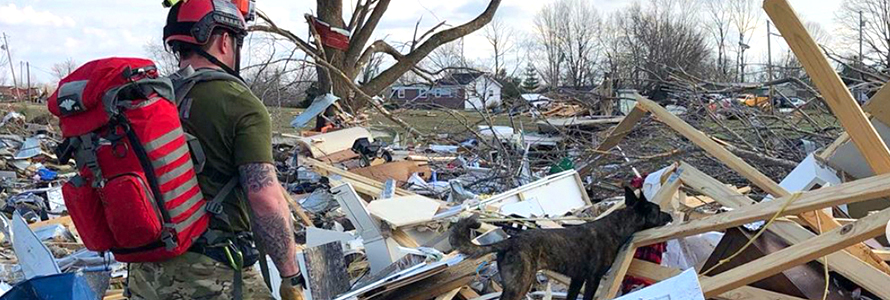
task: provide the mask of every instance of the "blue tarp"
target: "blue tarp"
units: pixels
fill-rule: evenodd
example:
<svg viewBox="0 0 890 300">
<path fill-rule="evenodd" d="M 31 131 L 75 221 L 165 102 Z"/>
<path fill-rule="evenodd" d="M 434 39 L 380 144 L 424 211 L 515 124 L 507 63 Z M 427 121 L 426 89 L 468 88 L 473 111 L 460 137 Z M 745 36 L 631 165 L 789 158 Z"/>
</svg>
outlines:
<svg viewBox="0 0 890 300">
<path fill-rule="evenodd" d="M 298 129 L 303 127 L 313 118 L 324 112 L 327 108 L 335 102 L 341 98 L 329 93 L 327 94 L 316 97 L 310 105 L 304 112 L 299 115 L 291 122 L 291 126 Z"/>
<path fill-rule="evenodd" d="M 93 292 L 84 277 L 76 273 L 63 273 L 54 275 L 36 277 L 18 284 L 0 298 L 0 300 L 73 300 L 98 299 L 97 293 Z"/>
</svg>

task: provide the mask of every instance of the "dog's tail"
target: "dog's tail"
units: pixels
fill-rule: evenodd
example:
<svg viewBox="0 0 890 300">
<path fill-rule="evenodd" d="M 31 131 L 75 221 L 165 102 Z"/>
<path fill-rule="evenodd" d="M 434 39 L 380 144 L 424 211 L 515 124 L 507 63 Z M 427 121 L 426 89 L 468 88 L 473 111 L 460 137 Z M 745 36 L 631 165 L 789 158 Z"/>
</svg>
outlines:
<svg viewBox="0 0 890 300">
<path fill-rule="evenodd" d="M 453 227 L 449 239 L 452 246 L 462 253 L 470 257 L 480 257 L 483 255 L 500 250 L 505 245 L 504 241 L 488 245 L 477 245 L 473 243 L 470 237 L 472 230 L 480 228 L 481 224 L 476 216 L 473 216 L 459 220 Z"/>
</svg>

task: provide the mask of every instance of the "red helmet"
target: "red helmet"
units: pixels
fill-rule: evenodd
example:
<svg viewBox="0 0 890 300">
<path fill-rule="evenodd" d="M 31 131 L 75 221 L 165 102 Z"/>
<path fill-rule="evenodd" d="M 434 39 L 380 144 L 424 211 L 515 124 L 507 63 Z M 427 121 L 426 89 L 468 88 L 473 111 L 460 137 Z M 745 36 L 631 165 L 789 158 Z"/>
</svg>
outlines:
<svg viewBox="0 0 890 300">
<path fill-rule="evenodd" d="M 175 41 L 198 45 L 204 45 L 209 41 L 214 29 L 220 28 L 230 30 L 238 39 L 247 35 L 247 26 L 244 18 L 239 9 L 229 0 L 189 0 L 178 2 L 170 9 L 164 29 L 164 42 L 169 45 Z"/>
</svg>

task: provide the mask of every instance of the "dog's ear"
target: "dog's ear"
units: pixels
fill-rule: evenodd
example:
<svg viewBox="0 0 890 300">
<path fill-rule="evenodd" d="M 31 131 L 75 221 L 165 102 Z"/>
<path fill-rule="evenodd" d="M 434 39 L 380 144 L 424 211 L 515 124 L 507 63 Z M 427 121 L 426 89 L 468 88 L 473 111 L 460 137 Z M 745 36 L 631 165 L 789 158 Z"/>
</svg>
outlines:
<svg viewBox="0 0 890 300">
<path fill-rule="evenodd" d="M 637 205 L 638 199 L 633 189 L 627 186 L 624 187 L 625 191 L 625 206 L 630 207 Z"/>
</svg>

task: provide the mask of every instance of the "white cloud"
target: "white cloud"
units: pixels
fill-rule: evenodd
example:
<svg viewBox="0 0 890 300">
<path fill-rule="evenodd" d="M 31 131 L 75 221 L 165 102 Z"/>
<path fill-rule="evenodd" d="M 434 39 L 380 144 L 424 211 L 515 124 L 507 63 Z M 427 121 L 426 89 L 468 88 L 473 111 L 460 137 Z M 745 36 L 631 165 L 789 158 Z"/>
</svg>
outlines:
<svg viewBox="0 0 890 300">
<path fill-rule="evenodd" d="M 37 11 L 31 6 L 26 6 L 22 8 L 18 8 L 15 4 L 11 3 L 0 7 L 0 23 L 11 25 L 53 26 L 58 27 L 74 27 L 76 23 L 73 18 L 65 16 L 59 16 L 48 11 Z"/>
<path fill-rule="evenodd" d="M 53 1 L 29 0 L 0 0 L 0 27 L 8 36 L 13 52 L 13 61 L 30 61 L 31 65 L 47 70 L 55 63 L 71 58 L 81 63 L 98 58 L 112 56 L 146 56 L 142 48 L 149 40 L 160 41 L 167 10 L 161 7 L 160 1 L 57 0 Z M 412 39 L 415 23 L 421 18 L 420 33 L 443 21 L 452 26 L 463 24 L 478 15 L 487 5 L 488 0 L 393 0 L 370 41 L 384 38 L 396 47 Z M 317 0 L 260 0 L 257 5 L 281 26 L 304 38 L 307 36 L 307 26 L 302 14 L 315 12 Z M 515 39 L 518 44 L 532 29 L 534 16 L 542 6 L 556 0 L 511 0 L 502 2 L 497 16 L 516 30 Z M 833 14 L 842 0 L 789 0 L 805 19 L 818 22 L 830 33 L 834 30 Z M 491 50 L 480 31 L 464 39 L 467 58 L 481 61 L 490 60 Z M 758 61 L 765 50 L 766 28 L 759 28 L 754 34 L 749 59 Z M 585 0 L 592 2 L 604 16 L 633 2 L 625 0 Z M 773 38 L 773 56 L 784 53 L 784 41 L 780 38 Z M 348 18 L 355 0 L 344 0 L 344 18 Z M 49 74 L 37 73 L 40 80 L 47 81 L 53 77 Z M 258 43 L 258 52 L 269 52 L 265 43 Z M 765 27 L 765 15 L 760 24 Z M 277 53 L 284 53 L 282 46 Z M 278 44 L 289 46 L 285 41 Z"/>
</svg>

